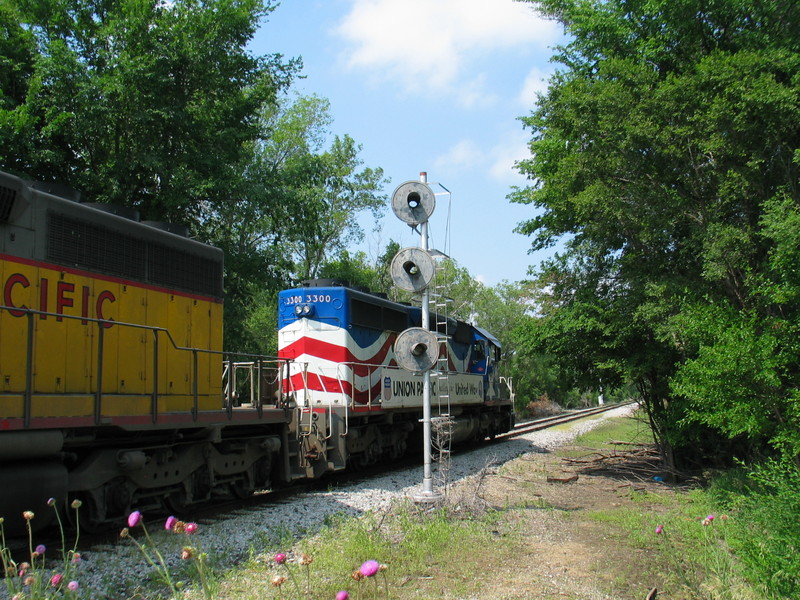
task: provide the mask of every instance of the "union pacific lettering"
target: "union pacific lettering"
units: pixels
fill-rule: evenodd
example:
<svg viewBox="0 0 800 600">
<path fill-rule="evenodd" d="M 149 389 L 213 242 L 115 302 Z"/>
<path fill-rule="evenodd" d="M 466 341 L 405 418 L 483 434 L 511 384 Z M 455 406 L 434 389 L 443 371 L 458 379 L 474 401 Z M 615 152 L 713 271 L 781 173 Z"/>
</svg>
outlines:
<svg viewBox="0 0 800 600">
<path fill-rule="evenodd" d="M 422 396 L 424 389 L 424 383 L 420 380 L 408 381 L 410 380 L 394 380 L 392 383 L 392 394 L 396 397 L 411 397 Z M 436 382 L 432 380 L 430 383 L 431 387 L 431 394 L 435 397 L 437 393 Z"/>
<path fill-rule="evenodd" d="M 30 308 L 26 303 L 14 301 L 20 292 L 37 284 L 39 289 L 38 304 L 32 309 L 47 313 L 55 313 L 57 322 L 63 320 L 61 315 L 80 316 L 83 324 L 87 323 L 89 318 L 110 321 L 102 326 L 111 328 L 113 319 L 106 312 L 107 307 L 117 301 L 111 290 L 101 290 L 92 298 L 92 289 L 85 285 L 77 285 L 73 282 L 63 279 L 53 282 L 48 277 L 42 277 L 33 282 L 24 273 L 16 272 L 8 276 L 3 285 L 3 304 L 10 308 L 9 313 L 16 317 L 23 317 Z M 41 314 L 40 319 L 48 319 L 48 314 Z"/>
</svg>

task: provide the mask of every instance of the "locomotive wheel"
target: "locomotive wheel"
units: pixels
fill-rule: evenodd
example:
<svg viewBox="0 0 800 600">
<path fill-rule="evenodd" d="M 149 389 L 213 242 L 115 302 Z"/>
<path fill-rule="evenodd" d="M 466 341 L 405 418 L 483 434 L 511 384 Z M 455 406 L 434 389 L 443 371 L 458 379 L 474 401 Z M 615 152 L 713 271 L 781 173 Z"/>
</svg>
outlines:
<svg viewBox="0 0 800 600">
<path fill-rule="evenodd" d="M 97 504 L 91 494 L 79 494 L 74 497 L 70 498 L 68 506 L 66 510 L 66 520 L 72 530 L 84 532 L 88 534 L 96 534 L 103 531 L 107 531 L 109 527 L 108 523 L 99 518 L 99 513 Z M 72 508 L 72 504 L 76 501 L 80 501 L 80 507 L 77 509 Z"/>
<path fill-rule="evenodd" d="M 241 500 L 248 498 L 254 494 L 255 490 L 248 487 L 246 481 L 240 480 L 230 484 L 230 490 L 234 497 Z"/>
<path fill-rule="evenodd" d="M 190 503 L 185 490 L 181 489 L 180 491 L 175 491 L 166 496 L 165 503 L 169 509 L 169 510 L 179 514 L 184 512 Z"/>
</svg>

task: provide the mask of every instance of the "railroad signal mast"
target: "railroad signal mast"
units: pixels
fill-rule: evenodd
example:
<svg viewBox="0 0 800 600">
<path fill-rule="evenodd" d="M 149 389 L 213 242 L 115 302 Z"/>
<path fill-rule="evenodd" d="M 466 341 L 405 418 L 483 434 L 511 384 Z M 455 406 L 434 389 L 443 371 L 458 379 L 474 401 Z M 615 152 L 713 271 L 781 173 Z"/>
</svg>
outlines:
<svg viewBox="0 0 800 600">
<path fill-rule="evenodd" d="M 440 345 L 436 333 L 430 331 L 430 285 L 437 270 L 429 250 L 428 231 L 428 221 L 435 208 L 435 195 L 428 184 L 426 172 L 420 172 L 420 181 L 409 181 L 398 186 L 392 197 L 392 209 L 396 216 L 414 229 L 419 225 L 420 237 L 420 247 L 405 248 L 396 254 L 391 263 L 391 273 L 394 284 L 403 290 L 421 294 L 421 327 L 412 327 L 400 333 L 395 342 L 395 354 L 399 365 L 409 371 L 423 376 L 423 490 L 413 499 L 419 503 L 436 503 L 442 499 L 442 495 L 434 489 L 432 473 L 431 388 L 431 370 L 437 363 L 440 353 Z"/>
</svg>

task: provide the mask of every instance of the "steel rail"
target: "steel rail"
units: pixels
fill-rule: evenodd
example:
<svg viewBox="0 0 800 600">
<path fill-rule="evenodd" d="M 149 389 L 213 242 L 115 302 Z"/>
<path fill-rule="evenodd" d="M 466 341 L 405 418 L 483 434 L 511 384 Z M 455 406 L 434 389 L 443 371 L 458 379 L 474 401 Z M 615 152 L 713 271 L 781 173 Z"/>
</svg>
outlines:
<svg viewBox="0 0 800 600">
<path fill-rule="evenodd" d="M 574 411 L 551 416 L 516 424 L 512 430 L 506 433 L 498 435 L 496 439 L 506 439 L 527 433 L 544 429 L 560 424 L 566 423 L 599 414 L 634 403 L 632 400 L 631 402 L 607 405 Z"/>
</svg>

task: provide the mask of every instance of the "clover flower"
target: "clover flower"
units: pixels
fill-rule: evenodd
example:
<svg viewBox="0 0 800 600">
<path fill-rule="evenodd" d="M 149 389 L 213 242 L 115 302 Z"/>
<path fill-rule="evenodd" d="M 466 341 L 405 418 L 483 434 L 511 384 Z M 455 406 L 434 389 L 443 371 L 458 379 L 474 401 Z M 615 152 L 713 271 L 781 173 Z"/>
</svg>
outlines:
<svg viewBox="0 0 800 600">
<path fill-rule="evenodd" d="M 380 564 L 375 560 L 367 560 L 360 566 L 359 572 L 365 577 L 372 577 L 378 572 L 380 568 Z"/>
<path fill-rule="evenodd" d="M 336 597 L 335 595 L 336 600 L 348 600 L 349 596 L 348 592 L 346 590 L 342 590 L 338 592 L 337 591 Z"/>
<path fill-rule="evenodd" d="M 182 548 L 181 557 L 182 560 L 185 560 L 190 559 L 194 557 L 196 553 L 196 550 L 192 547 L 187 546 Z"/>
<path fill-rule="evenodd" d="M 71 503 L 71 508 L 76 510 L 79 509 L 82 505 L 82 501 L 78 499 L 74 499 Z"/>
<path fill-rule="evenodd" d="M 35 515 L 34 512 L 30 511 L 25 511 L 22 513 L 24 520 L 29 521 L 33 519 Z"/>
<path fill-rule="evenodd" d="M 67 587 L 70 591 L 75 592 L 80 588 L 78 581 L 72 580 L 67 585 Z"/>
<path fill-rule="evenodd" d="M 708 526 L 712 523 L 715 518 L 714 514 L 710 514 L 702 521 L 703 526 Z"/>
<path fill-rule="evenodd" d="M 271 582 L 274 587 L 279 587 L 284 584 L 287 580 L 286 576 L 280 575 L 273 577 L 272 581 Z"/>
<path fill-rule="evenodd" d="M 46 504 L 51 507 L 55 505 L 56 503 L 56 502 L 55 498 L 52 497 L 48 499 Z"/>
<path fill-rule="evenodd" d="M 663 525 L 659 524 L 655 529 L 655 533 L 657 534 L 661 534 L 662 533 L 664 529 Z"/>
<path fill-rule="evenodd" d="M 307 554 L 301 554 L 299 561 L 298 559 L 298 564 L 306 566 L 310 565 L 313 561 L 313 557 Z"/>
<path fill-rule="evenodd" d="M 286 562 L 287 558 L 286 554 L 281 552 L 282 553 L 277 553 L 274 558 L 275 562 L 280 565 L 284 564 Z"/>
<path fill-rule="evenodd" d="M 133 512 L 128 516 L 127 523 L 130 528 L 134 528 L 140 524 L 142 520 L 142 513 L 138 510 Z"/>
<path fill-rule="evenodd" d="M 81 562 L 82 558 L 81 559 L 81 554 L 76 552 L 77 553 L 74 553 L 72 557 L 71 562 L 76 564 Z"/>
<path fill-rule="evenodd" d="M 37 555 L 41 555 L 45 554 L 46 550 L 46 546 L 42 544 L 38 544 L 40 545 L 37 545 L 34 551 Z"/>
<path fill-rule="evenodd" d="M 360 570 L 356 570 L 352 572 L 351 577 L 354 581 L 359 582 L 365 578 L 363 574 Z"/>
<path fill-rule="evenodd" d="M 58 573 L 55 573 L 51 578 L 49 584 L 54 587 L 59 587 L 61 584 L 63 580 L 63 575 Z"/>
<path fill-rule="evenodd" d="M 184 532 L 190 535 L 195 534 L 198 529 L 198 524 L 194 522 L 185 523 Z"/>
<path fill-rule="evenodd" d="M 168 531 L 172 531 L 175 525 L 178 521 L 178 519 L 174 516 L 169 516 L 166 520 L 164 524 L 164 528 Z"/>
</svg>

